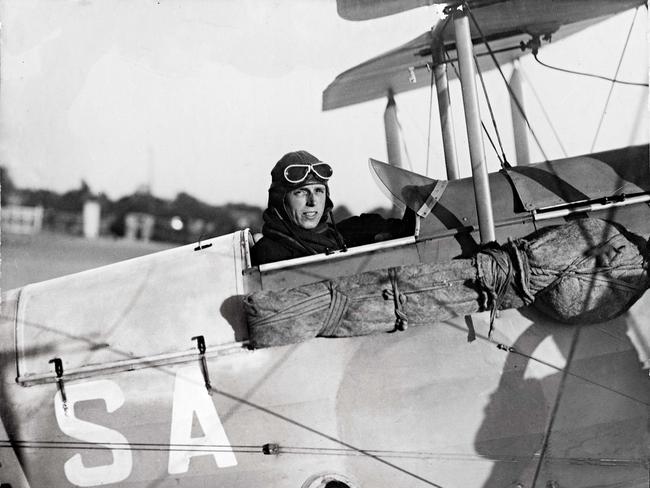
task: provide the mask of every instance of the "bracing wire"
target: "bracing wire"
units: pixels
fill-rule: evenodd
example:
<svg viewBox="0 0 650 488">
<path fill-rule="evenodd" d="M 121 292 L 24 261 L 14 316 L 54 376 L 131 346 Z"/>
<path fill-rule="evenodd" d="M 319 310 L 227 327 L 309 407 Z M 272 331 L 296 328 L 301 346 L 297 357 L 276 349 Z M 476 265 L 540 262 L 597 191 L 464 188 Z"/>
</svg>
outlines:
<svg viewBox="0 0 650 488">
<path fill-rule="evenodd" d="M 499 131 L 497 126 L 496 121 L 490 100 L 481 70 L 480 70 L 476 56 L 474 56 L 474 61 L 475 65 L 481 84 L 490 115 L 492 123 L 494 129 L 501 153 L 501 158 L 493 142 L 492 144 L 499 160 L 502 168 L 510 167 L 510 165 L 505 154 Z"/>
<path fill-rule="evenodd" d="M 0 439 L 0 449 L 6 448 L 13 449 L 78 449 L 101 450 L 112 449 L 138 451 L 154 451 L 161 452 L 182 451 L 203 452 L 207 454 L 219 452 L 230 452 L 250 454 L 264 454 L 264 446 L 256 445 L 228 445 L 212 444 L 208 445 L 153 443 L 99 443 L 79 441 L 66 441 L 68 442 L 37 440 Z M 357 456 L 368 456 L 403 472 L 412 474 L 402 468 L 391 463 L 386 459 L 395 458 L 437 458 L 462 459 L 453 453 L 407 451 L 363 450 L 341 441 L 336 441 L 343 446 L 338 448 L 306 447 L 297 447 L 279 446 L 279 452 L 287 454 Z M 509 352 L 518 354 L 528 359 L 550 367 L 567 376 L 580 380 L 624 397 L 643 405 L 649 405 L 646 401 L 636 398 L 616 389 L 569 371 L 568 366 L 564 368 L 557 367 L 540 359 L 511 348 L 505 348 Z M 283 416 L 222 391 L 214 391 L 232 399 L 237 399 L 240 403 L 255 406 L 260 410 L 272 414 L 281 419 L 292 421 Z M 309 431 L 318 434 L 330 440 L 337 440 L 304 425 L 302 426 Z M 636 463 L 635 459 L 619 459 L 617 463 L 628 465 Z M 439 486 L 415 475 L 412 475 L 432 486 Z M 160 368 L 162 372 L 171 373 L 164 368 Z M 570 461 L 576 458 L 566 458 Z M 485 340 L 489 339 L 480 337 Z"/>
<path fill-rule="evenodd" d="M 566 366 L 563 372 L 552 409 L 549 420 L 543 440 L 541 450 L 534 474 L 533 480 L 531 486 L 535 487 L 546 455 L 548 451 L 550 436 L 558 413 L 560 402 L 563 396 L 565 386 L 567 382 L 569 366 L 571 365 L 577 348 L 578 338 L 581 329 L 579 325 L 573 336 L 569 352 L 567 358 Z"/>
<path fill-rule="evenodd" d="M 494 150 L 496 155 L 499 160 L 502 167 L 504 167 L 504 162 L 499 155 L 498 149 L 496 147 L 483 121 L 481 119 L 481 126 L 485 135 L 488 139 Z M 447 63 L 451 65 L 455 73 L 456 77 L 460 79 L 460 74 L 453 61 L 449 57 L 448 53 L 445 50 L 445 55 L 447 58 Z"/>
<path fill-rule="evenodd" d="M 548 161 L 548 158 L 542 146 L 540 141 L 532 127 L 525 113 L 521 104 L 509 85 L 501 67 L 482 30 L 471 10 L 466 2 L 463 3 L 464 7 L 476 28 L 492 59 L 506 86 L 510 96 L 515 103 L 518 109 L 525 121 L 528 128 L 545 160 Z"/>
<path fill-rule="evenodd" d="M 542 113 L 563 153 L 564 157 L 568 157 L 568 153 L 565 148 L 557 131 L 545 107 L 533 84 L 524 69 L 520 66 L 520 71 L 523 75 L 529 88 L 530 88 L 538 104 L 541 109 Z"/>
<path fill-rule="evenodd" d="M 256 454 L 264 454 L 264 446 L 187 445 L 181 444 L 170 446 L 165 444 L 111 443 L 38 441 L 0 439 L 0 449 L 18 447 L 27 449 L 100 450 L 159 451 L 165 451 L 198 452 L 208 454 L 223 452 L 228 452 Z M 364 452 L 385 458 L 416 459 L 437 459 L 449 461 L 474 462 L 485 462 L 485 458 L 480 455 L 457 452 L 397 450 L 368 450 Z M 350 449 L 303 446 L 287 446 L 281 445 L 277 447 L 277 454 L 293 455 L 358 457 L 365 454 Z M 607 465 L 630 466 L 645 466 L 644 460 L 631 458 L 606 459 Z M 593 465 L 601 461 L 597 458 L 585 458 L 548 456 L 545 458 L 569 463 L 580 462 L 587 462 Z M 529 460 L 529 456 L 512 454 L 501 455 L 494 453 L 490 459 L 513 462 Z"/>
<path fill-rule="evenodd" d="M 507 164 L 509 166 L 508 162 L 501 159 L 499 152 L 483 121 L 481 121 L 481 125 L 485 134 L 493 149 L 499 161 L 502 168 L 505 168 Z"/>
<path fill-rule="evenodd" d="M 434 85 L 435 75 L 433 68 L 431 68 L 430 71 L 431 76 L 430 83 L 429 110 L 429 114 L 427 136 L 427 143 L 426 166 L 426 170 L 425 175 L 428 176 L 429 174 L 430 155 L 431 133 L 432 129 L 433 107 L 433 89 Z M 435 61 L 432 58 L 432 66 Z"/>
<path fill-rule="evenodd" d="M 262 454 L 263 452 L 263 446 L 247 445 L 206 445 L 184 444 L 140 443 L 121 443 L 109 442 L 105 443 L 76 441 L 72 442 L 36 440 L 20 440 L 0 439 L 0 448 L 12 448 L 17 447 L 25 449 L 49 449 L 102 450 L 144 451 L 167 452 L 198 452 L 207 454 L 224 452 Z"/>
<path fill-rule="evenodd" d="M 610 78 L 605 76 L 571 70 L 550 65 L 545 63 L 540 60 L 536 54 L 533 54 L 534 59 L 541 65 L 547 68 L 570 74 L 572 74 L 589 77 L 611 82 L 611 83 L 631 86 L 648 87 L 649 85 L 648 83 L 638 82 L 633 82 L 621 80 L 617 80 L 616 78 Z"/>
<path fill-rule="evenodd" d="M 613 91 L 616 81 L 618 75 L 625 55 L 637 16 L 639 9 L 637 6 L 631 22 L 623 48 L 620 55 L 613 79 L 611 81 L 610 87 L 600 119 L 594 137 L 591 147 L 590 152 L 594 152 L 598 137 L 600 133 Z"/>
<path fill-rule="evenodd" d="M 430 89 L 428 129 L 427 133 L 426 166 L 426 170 L 425 175 L 428 176 L 429 174 L 430 152 L 431 136 L 431 130 L 433 114 L 433 91 L 435 79 L 435 72 L 434 68 L 436 61 L 433 51 L 432 53 L 432 61 L 431 66 L 427 65 L 431 74 L 430 85 Z M 447 17 L 444 22 L 443 30 L 448 25 L 449 21 L 449 17 Z"/>
<path fill-rule="evenodd" d="M 637 398 L 622 391 L 600 383 L 593 380 L 585 376 L 569 371 L 567 367 L 562 368 L 541 359 L 520 351 L 512 347 L 505 347 L 501 349 L 507 350 L 507 352 L 518 355 L 529 361 L 533 361 L 537 363 L 553 369 L 559 373 L 566 373 L 573 378 L 594 386 L 600 389 L 605 390 L 632 401 L 641 405 L 650 406 L 648 402 L 643 399 Z"/>
</svg>

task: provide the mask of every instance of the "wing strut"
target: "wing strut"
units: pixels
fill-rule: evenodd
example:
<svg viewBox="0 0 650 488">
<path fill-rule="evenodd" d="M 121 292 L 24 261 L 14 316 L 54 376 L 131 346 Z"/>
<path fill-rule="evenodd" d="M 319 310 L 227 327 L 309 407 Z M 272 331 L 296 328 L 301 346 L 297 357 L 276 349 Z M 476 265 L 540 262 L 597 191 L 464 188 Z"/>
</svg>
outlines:
<svg viewBox="0 0 650 488">
<path fill-rule="evenodd" d="M 397 117 L 396 104 L 392 92 L 389 92 L 387 98 L 387 105 L 384 112 L 384 123 L 388 160 L 389 164 L 402 168 L 404 168 L 402 154 L 403 156 L 403 143 L 399 127 L 399 123 Z"/>
<path fill-rule="evenodd" d="M 387 98 L 387 105 L 384 112 L 384 126 L 388 160 L 389 164 L 400 168 L 404 168 L 404 150 L 405 146 L 402 137 L 399 121 L 397 115 L 397 107 L 392 92 L 389 91 Z M 400 205 L 399 200 L 392 196 L 392 210 L 394 214 L 399 211 Z"/>
<path fill-rule="evenodd" d="M 460 71 L 460 78 L 469 145 L 474 188 L 479 224 L 480 239 L 483 244 L 496 240 L 485 152 L 481 135 L 481 127 L 473 52 L 473 48 L 467 14 L 464 10 L 458 9 L 453 13 L 455 35 Z"/>
<path fill-rule="evenodd" d="M 455 135 L 448 84 L 447 65 L 443 59 L 443 45 L 441 42 L 436 53 L 434 71 L 440 120 L 446 166 L 447 180 L 454 180 L 460 177 L 455 144 Z"/>
<path fill-rule="evenodd" d="M 526 125 L 525 116 L 524 94 L 523 90 L 522 75 L 516 61 L 515 61 L 513 71 L 509 83 L 510 89 L 513 95 L 510 99 L 510 103 L 514 138 L 515 143 L 516 165 L 526 165 L 530 164 L 530 159 L 528 137 L 528 130 Z M 515 99 L 519 101 L 519 106 L 514 101 Z"/>
</svg>

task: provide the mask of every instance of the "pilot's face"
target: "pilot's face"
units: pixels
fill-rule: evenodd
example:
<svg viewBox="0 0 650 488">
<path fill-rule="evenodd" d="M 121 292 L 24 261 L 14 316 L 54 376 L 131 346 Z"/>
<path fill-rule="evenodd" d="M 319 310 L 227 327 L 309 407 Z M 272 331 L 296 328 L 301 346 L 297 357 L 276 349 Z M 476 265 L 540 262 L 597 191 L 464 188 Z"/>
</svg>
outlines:
<svg viewBox="0 0 650 488">
<path fill-rule="evenodd" d="M 316 183 L 303 186 L 290 191 L 286 194 L 285 201 L 285 208 L 289 217 L 294 224 L 305 229 L 314 229 L 319 223 L 323 215 L 325 207 L 327 192 L 324 184 Z"/>
</svg>

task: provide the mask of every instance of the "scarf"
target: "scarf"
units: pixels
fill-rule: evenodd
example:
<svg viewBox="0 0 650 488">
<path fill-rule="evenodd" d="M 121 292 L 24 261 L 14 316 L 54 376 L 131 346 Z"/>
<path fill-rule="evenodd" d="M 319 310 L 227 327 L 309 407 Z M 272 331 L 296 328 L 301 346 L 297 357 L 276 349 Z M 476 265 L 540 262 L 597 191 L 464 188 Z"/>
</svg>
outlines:
<svg viewBox="0 0 650 488">
<path fill-rule="evenodd" d="M 287 247 L 299 250 L 302 254 L 306 255 L 322 253 L 345 248 L 345 244 L 341 235 L 332 224 L 328 223 L 325 218 L 313 229 L 304 229 L 281 217 L 280 213 L 274 208 L 269 208 L 263 212 L 264 224 L 262 230 L 262 234 L 269 239 L 280 242 Z"/>
</svg>

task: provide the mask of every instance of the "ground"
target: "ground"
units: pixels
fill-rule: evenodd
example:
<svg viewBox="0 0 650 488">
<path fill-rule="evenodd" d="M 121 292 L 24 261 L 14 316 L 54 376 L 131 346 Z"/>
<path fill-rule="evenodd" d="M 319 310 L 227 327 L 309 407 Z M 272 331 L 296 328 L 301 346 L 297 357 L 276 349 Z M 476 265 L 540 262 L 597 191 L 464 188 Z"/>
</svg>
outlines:
<svg viewBox="0 0 650 488">
<path fill-rule="evenodd" d="M 45 280 L 101 266 L 174 247 L 174 244 L 137 242 L 104 238 L 90 240 L 79 237 L 44 232 L 36 235 L 21 235 L 3 234 L 0 250 L 1 265 L 0 286 L 3 292 L 26 284 Z"/>
</svg>

